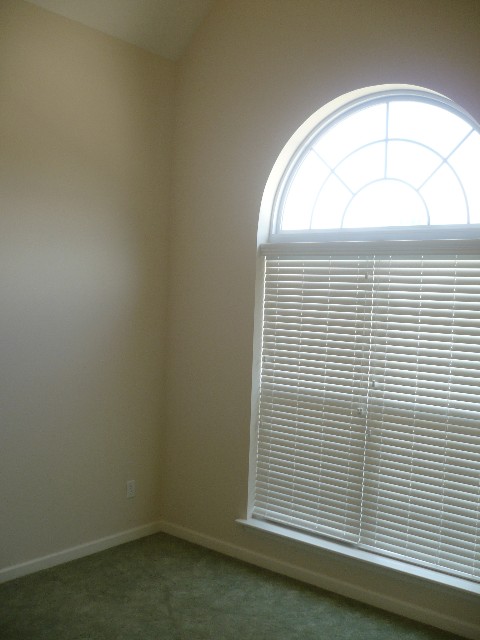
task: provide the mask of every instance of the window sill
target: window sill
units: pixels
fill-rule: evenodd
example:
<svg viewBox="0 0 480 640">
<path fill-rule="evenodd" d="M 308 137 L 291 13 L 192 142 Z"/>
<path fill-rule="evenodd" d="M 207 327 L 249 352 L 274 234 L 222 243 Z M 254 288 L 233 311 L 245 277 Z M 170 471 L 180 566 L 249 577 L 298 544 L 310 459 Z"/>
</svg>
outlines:
<svg viewBox="0 0 480 640">
<path fill-rule="evenodd" d="M 314 536 L 260 520 L 251 518 L 236 520 L 241 525 L 311 547 L 338 554 L 348 558 L 362 561 L 381 568 L 397 572 L 403 575 L 408 575 L 469 593 L 480 595 L 480 584 L 461 578 L 440 573 L 430 569 L 409 564 L 395 559 L 382 556 L 335 542 L 331 540 L 318 538 Z"/>
</svg>

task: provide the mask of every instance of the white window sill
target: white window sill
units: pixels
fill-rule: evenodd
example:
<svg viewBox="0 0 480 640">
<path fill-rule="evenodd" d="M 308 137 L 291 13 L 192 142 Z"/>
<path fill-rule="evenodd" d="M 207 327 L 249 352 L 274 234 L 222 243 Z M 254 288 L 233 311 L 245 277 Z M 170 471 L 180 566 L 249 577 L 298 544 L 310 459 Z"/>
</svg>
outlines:
<svg viewBox="0 0 480 640">
<path fill-rule="evenodd" d="M 395 559 L 382 556 L 323 538 L 314 536 L 260 520 L 250 518 L 237 520 L 238 523 L 253 529 L 306 545 L 372 564 L 385 569 L 416 577 L 449 587 L 464 591 L 471 594 L 480 594 L 480 584 L 463 578 L 447 575 L 430 569 L 409 564 Z"/>
</svg>

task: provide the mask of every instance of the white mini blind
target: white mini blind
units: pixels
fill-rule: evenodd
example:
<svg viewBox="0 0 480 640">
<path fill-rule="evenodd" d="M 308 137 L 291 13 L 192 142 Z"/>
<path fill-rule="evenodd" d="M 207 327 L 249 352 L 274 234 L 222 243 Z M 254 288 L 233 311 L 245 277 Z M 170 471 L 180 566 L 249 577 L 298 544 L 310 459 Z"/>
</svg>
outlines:
<svg viewBox="0 0 480 640">
<path fill-rule="evenodd" d="M 253 517 L 349 542 L 368 550 L 473 579 L 480 579 L 480 253 L 455 249 L 455 253 L 436 255 L 431 252 L 380 252 L 307 255 L 299 246 L 276 256 L 271 246 L 265 260 L 263 339 L 257 441 L 257 463 Z"/>
</svg>

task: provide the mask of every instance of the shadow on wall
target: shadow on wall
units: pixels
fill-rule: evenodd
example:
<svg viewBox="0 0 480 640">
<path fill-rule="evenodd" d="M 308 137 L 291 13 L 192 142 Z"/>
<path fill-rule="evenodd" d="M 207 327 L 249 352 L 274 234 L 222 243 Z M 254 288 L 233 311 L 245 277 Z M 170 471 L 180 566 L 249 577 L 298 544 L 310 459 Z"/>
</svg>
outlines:
<svg viewBox="0 0 480 640">
<path fill-rule="evenodd" d="M 162 60 L 31 7 L 6 2 L 0 22 L 0 126 L 2 141 L 0 152 L 0 296 L 3 302 L 0 320 L 0 420 L 2 424 L 2 468 L 10 495 L 0 505 L 6 527 L 3 565 L 100 536 L 156 518 L 158 489 L 154 461 L 158 462 L 162 416 L 163 342 L 169 131 L 171 91 L 171 67 Z M 123 502 L 125 473 L 138 473 L 146 492 L 126 514 Z M 36 542 L 31 541 L 31 527 L 36 530 Z"/>
</svg>

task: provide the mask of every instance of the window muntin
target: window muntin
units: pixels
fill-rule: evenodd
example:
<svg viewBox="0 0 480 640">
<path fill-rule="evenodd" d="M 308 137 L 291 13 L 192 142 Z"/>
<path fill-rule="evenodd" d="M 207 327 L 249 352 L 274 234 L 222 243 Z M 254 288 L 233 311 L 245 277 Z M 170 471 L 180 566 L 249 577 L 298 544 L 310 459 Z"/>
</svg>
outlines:
<svg viewBox="0 0 480 640">
<path fill-rule="evenodd" d="M 287 169 L 277 201 L 274 234 L 352 229 L 398 227 L 420 227 L 480 224 L 480 181 L 474 177 L 480 151 L 480 133 L 478 124 L 450 101 L 420 94 L 405 96 L 397 94 L 373 98 L 351 105 L 331 121 L 323 124 L 313 134 Z"/>
<path fill-rule="evenodd" d="M 337 539 L 375 554 L 376 559 L 384 555 L 480 582 L 480 386 L 477 371 L 480 358 L 480 273 L 478 233 L 480 218 L 480 139 L 476 122 L 446 98 L 412 87 L 380 87 L 337 100 L 304 123 L 280 155 L 265 189 L 259 225 L 258 297 L 256 339 L 259 369 L 254 361 L 252 479 L 249 512 L 252 520 L 280 525 L 288 536 L 297 529 Z M 415 135 L 417 139 L 368 138 L 365 122 L 381 131 L 393 102 L 435 105 L 440 109 L 436 123 L 455 123 L 440 143 L 424 132 L 426 115 L 416 124 L 394 123 L 396 135 Z M 352 154 L 345 141 L 329 150 L 335 173 L 313 148 L 316 140 L 350 114 L 356 117 L 348 122 L 359 146 Z M 364 225 L 360 212 L 367 207 L 375 222 L 397 226 L 341 227 L 346 216 Z M 289 215 L 297 217 L 291 229 L 281 228 L 287 194 L 297 200 Z M 412 235 L 403 231 L 422 227 L 427 233 Z M 392 175 L 385 177 L 386 147 Z M 357 199 L 363 198 L 367 204 L 355 203 L 351 193 L 355 188 Z M 361 162 L 351 160 L 357 151 L 364 154 Z M 448 210 L 463 209 L 453 220 Z M 365 125 L 356 134 L 354 123 Z"/>
</svg>

